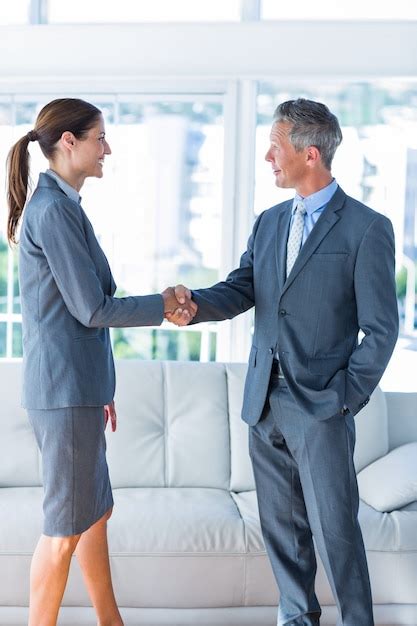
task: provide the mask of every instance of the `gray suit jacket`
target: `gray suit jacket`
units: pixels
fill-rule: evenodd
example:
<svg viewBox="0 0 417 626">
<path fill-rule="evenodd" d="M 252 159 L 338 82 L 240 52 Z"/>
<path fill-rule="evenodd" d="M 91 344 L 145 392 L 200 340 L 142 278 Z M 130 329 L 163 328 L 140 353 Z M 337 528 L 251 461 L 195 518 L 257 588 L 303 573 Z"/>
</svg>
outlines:
<svg viewBox="0 0 417 626">
<path fill-rule="evenodd" d="M 266 400 L 273 356 L 277 351 L 288 386 L 300 409 L 318 419 L 326 419 L 339 413 L 345 404 L 354 415 L 368 402 L 371 393 L 379 382 L 391 355 L 398 335 L 398 314 L 396 296 L 394 264 L 394 237 L 391 222 L 385 217 L 346 195 L 339 187 L 318 220 L 302 248 L 290 274 L 285 281 L 286 250 L 291 214 L 292 201 L 284 202 L 262 213 L 257 219 L 238 268 L 230 273 L 226 280 L 206 289 L 192 292 L 199 309 L 194 322 L 229 319 L 255 305 L 255 328 L 245 388 L 242 418 L 252 426 L 259 420 Z M 364 338 L 358 346 L 358 330 L 363 330 Z"/>
<path fill-rule="evenodd" d="M 25 209 L 20 237 L 19 270 L 23 328 L 24 373 L 23 384 L 23 406 L 32 409 L 45 409 L 69 406 L 98 406 L 107 404 L 114 398 L 115 384 L 114 366 L 108 327 L 159 325 L 163 319 L 163 300 L 161 294 L 120 298 L 113 298 L 116 288 L 108 262 L 96 238 L 91 224 L 81 206 L 65 194 L 50 176 L 41 173 L 38 185 Z"/>
</svg>

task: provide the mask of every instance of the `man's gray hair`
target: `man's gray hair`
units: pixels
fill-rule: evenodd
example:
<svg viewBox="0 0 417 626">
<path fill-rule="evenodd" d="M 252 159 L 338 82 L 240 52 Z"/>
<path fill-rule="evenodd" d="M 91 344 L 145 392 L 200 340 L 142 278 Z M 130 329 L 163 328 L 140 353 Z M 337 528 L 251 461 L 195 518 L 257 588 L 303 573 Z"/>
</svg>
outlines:
<svg viewBox="0 0 417 626">
<path fill-rule="evenodd" d="M 315 146 L 319 151 L 323 162 L 326 168 L 330 170 L 335 151 L 342 141 L 342 134 L 339 123 L 336 116 L 330 112 L 327 106 L 321 103 L 301 98 L 295 100 L 291 100 L 281 103 L 274 112 L 273 121 L 290 123 L 292 127 L 289 132 L 288 138 L 296 151 L 300 151 L 309 146 Z"/>
</svg>

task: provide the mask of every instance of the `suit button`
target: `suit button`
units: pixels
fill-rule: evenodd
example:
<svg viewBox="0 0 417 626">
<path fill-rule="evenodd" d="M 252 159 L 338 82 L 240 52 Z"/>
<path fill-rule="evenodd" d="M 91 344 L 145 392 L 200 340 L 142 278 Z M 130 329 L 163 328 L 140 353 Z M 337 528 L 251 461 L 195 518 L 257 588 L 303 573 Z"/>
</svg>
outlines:
<svg viewBox="0 0 417 626">
<path fill-rule="evenodd" d="M 271 353 L 271 356 L 274 352 L 273 348 L 269 348 L 268 351 L 270 355 Z"/>
<path fill-rule="evenodd" d="M 279 311 L 279 315 L 282 316 L 286 316 L 287 313 L 285 309 L 280 309 Z"/>
</svg>

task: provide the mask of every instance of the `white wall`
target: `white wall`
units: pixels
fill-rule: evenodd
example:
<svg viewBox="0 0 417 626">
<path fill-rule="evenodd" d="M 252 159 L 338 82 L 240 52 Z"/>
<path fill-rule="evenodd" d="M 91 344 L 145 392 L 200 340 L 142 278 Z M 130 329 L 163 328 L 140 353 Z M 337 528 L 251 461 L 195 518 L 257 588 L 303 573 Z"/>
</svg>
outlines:
<svg viewBox="0 0 417 626">
<path fill-rule="evenodd" d="M 23 90 L 43 79 L 82 78 L 100 80 L 102 90 L 110 88 L 114 80 L 169 78 L 171 82 L 178 78 L 251 78 L 256 79 L 286 77 L 350 77 L 415 76 L 417 72 L 417 22 L 337 21 L 315 22 L 270 22 L 198 24 L 78 25 L 51 25 L 0 27 L 0 91 L 6 91 L 18 83 Z"/>
</svg>

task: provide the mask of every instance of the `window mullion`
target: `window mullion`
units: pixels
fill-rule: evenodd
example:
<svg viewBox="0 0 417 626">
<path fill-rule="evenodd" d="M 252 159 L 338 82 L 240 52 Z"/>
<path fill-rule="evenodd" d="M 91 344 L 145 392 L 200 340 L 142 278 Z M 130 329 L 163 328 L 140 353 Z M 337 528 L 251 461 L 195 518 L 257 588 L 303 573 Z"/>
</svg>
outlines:
<svg viewBox="0 0 417 626">
<path fill-rule="evenodd" d="M 45 24 L 48 22 L 47 7 L 47 0 L 30 0 L 29 11 L 29 23 L 33 25 L 34 24 Z"/>
<path fill-rule="evenodd" d="M 237 82 L 231 82 L 225 98 L 224 117 L 225 137 L 223 214 L 222 223 L 223 240 L 222 247 L 222 259 L 219 278 L 223 279 L 228 272 L 238 265 L 240 256 L 246 247 L 246 242 L 254 221 L 253 204 L 256 119 L 256 106 L 257 82 L 252 80 L 245 80 Z M 218 326 L 218 348 L 216 357 L 217 361 L 246 361 L 251 339 L 252 312 L 239 316 L 230 322 L 224 322 Z"/>
<path fill-rule="evenodd" d="M 261 12 L 261 0 L 241 0 L 241 22 L 252 21 L 256 21 L 260 20 Z"/>
<path fill-rule="evenodd" d="M 247 245 L 247 240 L 253 226 L 254 218 L 255 153 L 256 129 L 257 81 L 251 80 L 243 80 L 239 82 L 238 99 L 237 129 L 235 146 L 236 156 L 235 191 L 235 226 L 233 234 L 233 246 L 234 266 L 238 265 L 240 257 Z M 246 362 L 248 356 L 251 340 L 251 330 L 253 323 L 253 309 L 243 315 L 238 316 L 232 323 L 230 338 L 231 345 L 230 361 Z"/>
</svg>

